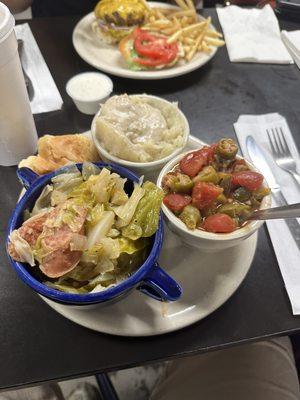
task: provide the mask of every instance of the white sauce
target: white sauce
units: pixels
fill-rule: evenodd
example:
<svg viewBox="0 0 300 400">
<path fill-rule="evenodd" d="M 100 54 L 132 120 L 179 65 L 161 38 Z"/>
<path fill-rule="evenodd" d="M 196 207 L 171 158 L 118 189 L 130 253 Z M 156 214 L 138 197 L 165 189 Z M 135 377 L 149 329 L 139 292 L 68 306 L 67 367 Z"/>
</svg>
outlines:
<svg viewBox="0 0 300 400">
<path fill-rule="evenodd" d="M 135 96 L 129 96 L 125 94 L 118 96 L 113 96 L 102 105 L 100 114 L 96 119 L 96 135 L 104 149 L 114 156 L 126 160 L 136 162 L 149 162 L 161 159 L 169 155 L 177 149 L 183 146 L 185 128 L 184 121 L 176 105 L 171 103 L 164 102 L 159 99 Z"/>
<path fill-rule="evenodd" d="M 72 98 L 84 101 L 92 101 L 104 99 L 106 97 L 112 92 L 112 82 L 108 76 L 95 72 L 85 73 L 75 76 L 68 82 L 67 87 L 67 92 Z"/>
</svg>

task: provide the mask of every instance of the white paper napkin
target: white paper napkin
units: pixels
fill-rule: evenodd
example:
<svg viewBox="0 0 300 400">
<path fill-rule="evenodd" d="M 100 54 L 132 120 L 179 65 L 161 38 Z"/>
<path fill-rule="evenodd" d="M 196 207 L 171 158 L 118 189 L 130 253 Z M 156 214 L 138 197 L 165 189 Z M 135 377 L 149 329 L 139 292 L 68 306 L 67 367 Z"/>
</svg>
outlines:
<svg viewBox="0 0 300 400">
<path fill-rule="evenodd" d="M 300 30 L 296 30 L 298 31 L 283 31 L 282 30 L 281 35 L 283 42 L 286 46 L 291 55 L 300 70 Z"/>
<path fill-rule="evenodd" d="M 292 178 L 289 173 L 279 168 L 273 160 L 266 130 L 275 127 L 281 127 L 286 133 L 285 137 L 293 156 L 297 160 L 298 166 L 298 171 L 300 171 L 300 164 L 299 155 L 291 133 L 286 120 L 279 114 L 274 113 L 263 115 L 242 115 L 234 125 L 235 131 L 243 154 L 245 158 L 250 159 L 246 147 L 246 139 L 248 135 L 251 135 L 261 147 L 268 160 L 277 181 L 280 186 L 285 197 L 290 204 L 300 202 L 300 189 Z M 300 315 L 300 252 L 292 237 L 290 232 L 283 220 L 269 220 L 267 225 L 274 249 L 285 285 L 292 307 L 293 315 Z M 274 202 L 272 206 L 277 206 Z"/>
<path fill-rule="evenodd" d="M 22 39 L 24 42 L 23 56 L 25 60 L 23 67 L 31 80 L 34 88 L 34 96 L 31 102 L 31 109 L 34 114 L 53 111 L 61 109 L 63 101 L 46 63 L 36 42 L 28 23 L 15 26 L 15 32 L 18 39 Z"/>
<path fill-rule="evenodd" d="M 229 56 L 231 62 L 250 62 L 261 63 L 284 64 L 292 64 L 293 60 L 283 43 L 281 39 L 279 25 L 276 17 L 270 5 L 266 5 L 264 8 L 260 9 L 253 8 L 249 9 L 236 6 L 230 6 L 223 8 L 217 8 L 218 15 L 224 34 Z"/>
</svg>

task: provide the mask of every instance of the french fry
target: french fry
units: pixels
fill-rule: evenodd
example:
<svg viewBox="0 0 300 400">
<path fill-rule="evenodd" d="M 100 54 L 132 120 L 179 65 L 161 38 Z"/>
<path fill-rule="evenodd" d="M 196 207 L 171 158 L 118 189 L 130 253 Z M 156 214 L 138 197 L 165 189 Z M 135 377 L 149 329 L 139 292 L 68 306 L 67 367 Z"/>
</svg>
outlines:
<svg viewBox="0 0 300 400">
<path fill-rule="evenodd" d="M 203 22 L 199 22 L 188 26 L 182 29 L 182 33 L 185 34 L 189 33 L 204 27 L 207 23 L 207 21 L 201 21 Z"/>
<path fill-rule="evenodd" d="M 183 37 L 182 42 L 185 44 L 191 45 L 195 44 L 195 40 L 189 37 Z"/>
<path fill-rule="evenodd" d="M 211 37 L 206 37 L 205 40 L 207 44 L 219 47 L 224 45 L 225 43 L 225 41 L 224 40 L 209 38 Z"/>
<path fill-rule="evenodd" d="M 195 12 L 196 11 L 190 10 L 185 10 L 181 11 L 177 11 L 171 14 L 170 17 L 182 17 L 187 16 L 185 17 L 190 17 L 194 16 Z"/>
<path fill-rule="evenodd" d="M 214 38 L 223 38 L 223 35 L 219 32 L 212 30 L 208 30 L 206 34 L 206 36 Z"/>
<path fill-rule="evenodd" d="M 172 22 L 166 19 L 167 20 L 160 19 L 158 20 L 151 22 L 153 23 L 148 24 L 148 25 L 159 26 L 165 27 L 166 26 L 172 25 Z"/>
<path fill-rule="evenodd" d="M 185 16 L 181 19 L 181 26 L 182 28 L 188 25 L 188 18 L 189 17 Z"/>
<path fill-rule="evenodd" d="M 163 15 L 159 9 L 156 9 L 156 13 L 158 18 L 162 20 L 167 20 L 166 16 L 164 14 Z"/>
<path fill-rule="evenodd" d="M 167 41 L 168 44 L 169 42 L 169 44 L 174 42 L 180 37 L 182 33 L 182 29 L 180 30 L 179 30 L 172 35 Z"/>
<path fill-rule="evenodd" d="M 151 8 L 151 10 L 155 10 L 160 12 L 162 14 L 166 16 L 167 15 L 169 16 L 170 15 L 175 12 L 174 11 L 174 10 L 170 8 L 163 8 L 159 7 L 161 8 L 155 7 L 157 8 L 153 7 L 155 8 Z"/>
<path fill-rule="evenodd" d="M 175 27 L 170 27 L 172 28 L 167 28 L 162 30 L 162 33 L 168 36 L 169 36 L 175 33 L 175 31 L 176 33 L 178 29 Z"/>
<path fill-rule="evenodd" d="M 209 54 L 211 52 L 211 48 L 207 45 L 206 41 L 203 40 L 202 45 L 202 51 Z"/>
<path fill-rule="evenodd" d="M 151 12 L 152 11 L 150 6 L 149 5 L 146 0 L 141 0 L 147 10 Z"/>
<path fill-rule="evenodd" d="M 195 11 L 195 8 L 194 4 L 192 0 L 186 0 L 186 2 L 188 6 L 191 10 Z"/>
<path fill-rule="evenodd" d="M 191 50 L 187 56 L 187 61 L 190 61 L 194 56 L 199 46 L 202 42 L 205 34 L 205 29 L 204 31 L 200 33 L 198 37 L 196 39 L 195 43 L 192 47 Z"/>
<path fill-rule="evenodd" d="M 175 1 L 177 4 L 181 9 L 189 9 L 187 5 L 184 1 L 185 0 L 175 0 Z"/>
</svg>

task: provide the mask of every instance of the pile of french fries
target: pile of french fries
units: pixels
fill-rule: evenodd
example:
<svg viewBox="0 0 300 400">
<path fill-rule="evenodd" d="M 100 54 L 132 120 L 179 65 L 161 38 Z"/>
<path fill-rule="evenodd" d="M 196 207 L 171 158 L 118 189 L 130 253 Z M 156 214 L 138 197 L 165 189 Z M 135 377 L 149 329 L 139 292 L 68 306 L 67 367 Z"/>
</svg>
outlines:
<svg viewBox="0 0 300 400">
<path fill-rule="evenodd" d="M 219 47 L 225 45 L 222 34 L 211 28 L 211 18 L 204 19 L 200 19 L 193 4 L 192 0 L 175 0 L 180 9 L 181 10 L 175 10 L 171 8 L 152 8 L 143 0 L 148 9 L 148 17 L 146 22 L 142 27 L 142 29 L 162 34 L 168 36 L 168 43 L 172 43 L 176 41 L 181 44 L 180 48 L 182 49 L 180 55 L 185 61 L 190 62 L 197 52 L 211 53 L 214 47 Z"/>
</svg>

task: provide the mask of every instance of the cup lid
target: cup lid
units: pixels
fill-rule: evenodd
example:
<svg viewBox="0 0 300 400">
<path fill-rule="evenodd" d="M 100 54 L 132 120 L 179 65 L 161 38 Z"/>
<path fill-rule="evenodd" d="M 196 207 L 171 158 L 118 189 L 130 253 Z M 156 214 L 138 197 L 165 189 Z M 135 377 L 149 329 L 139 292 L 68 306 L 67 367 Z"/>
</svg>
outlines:
<svg viewBox="0 0 300 400">
<path fill-rule="evenodd" d="M 7 6 L 0 2 L 0 40 L 8 33 L 12 30 L 15 24 L 15 21 L 13 16 L 10 12 Z"/>
</svg>

